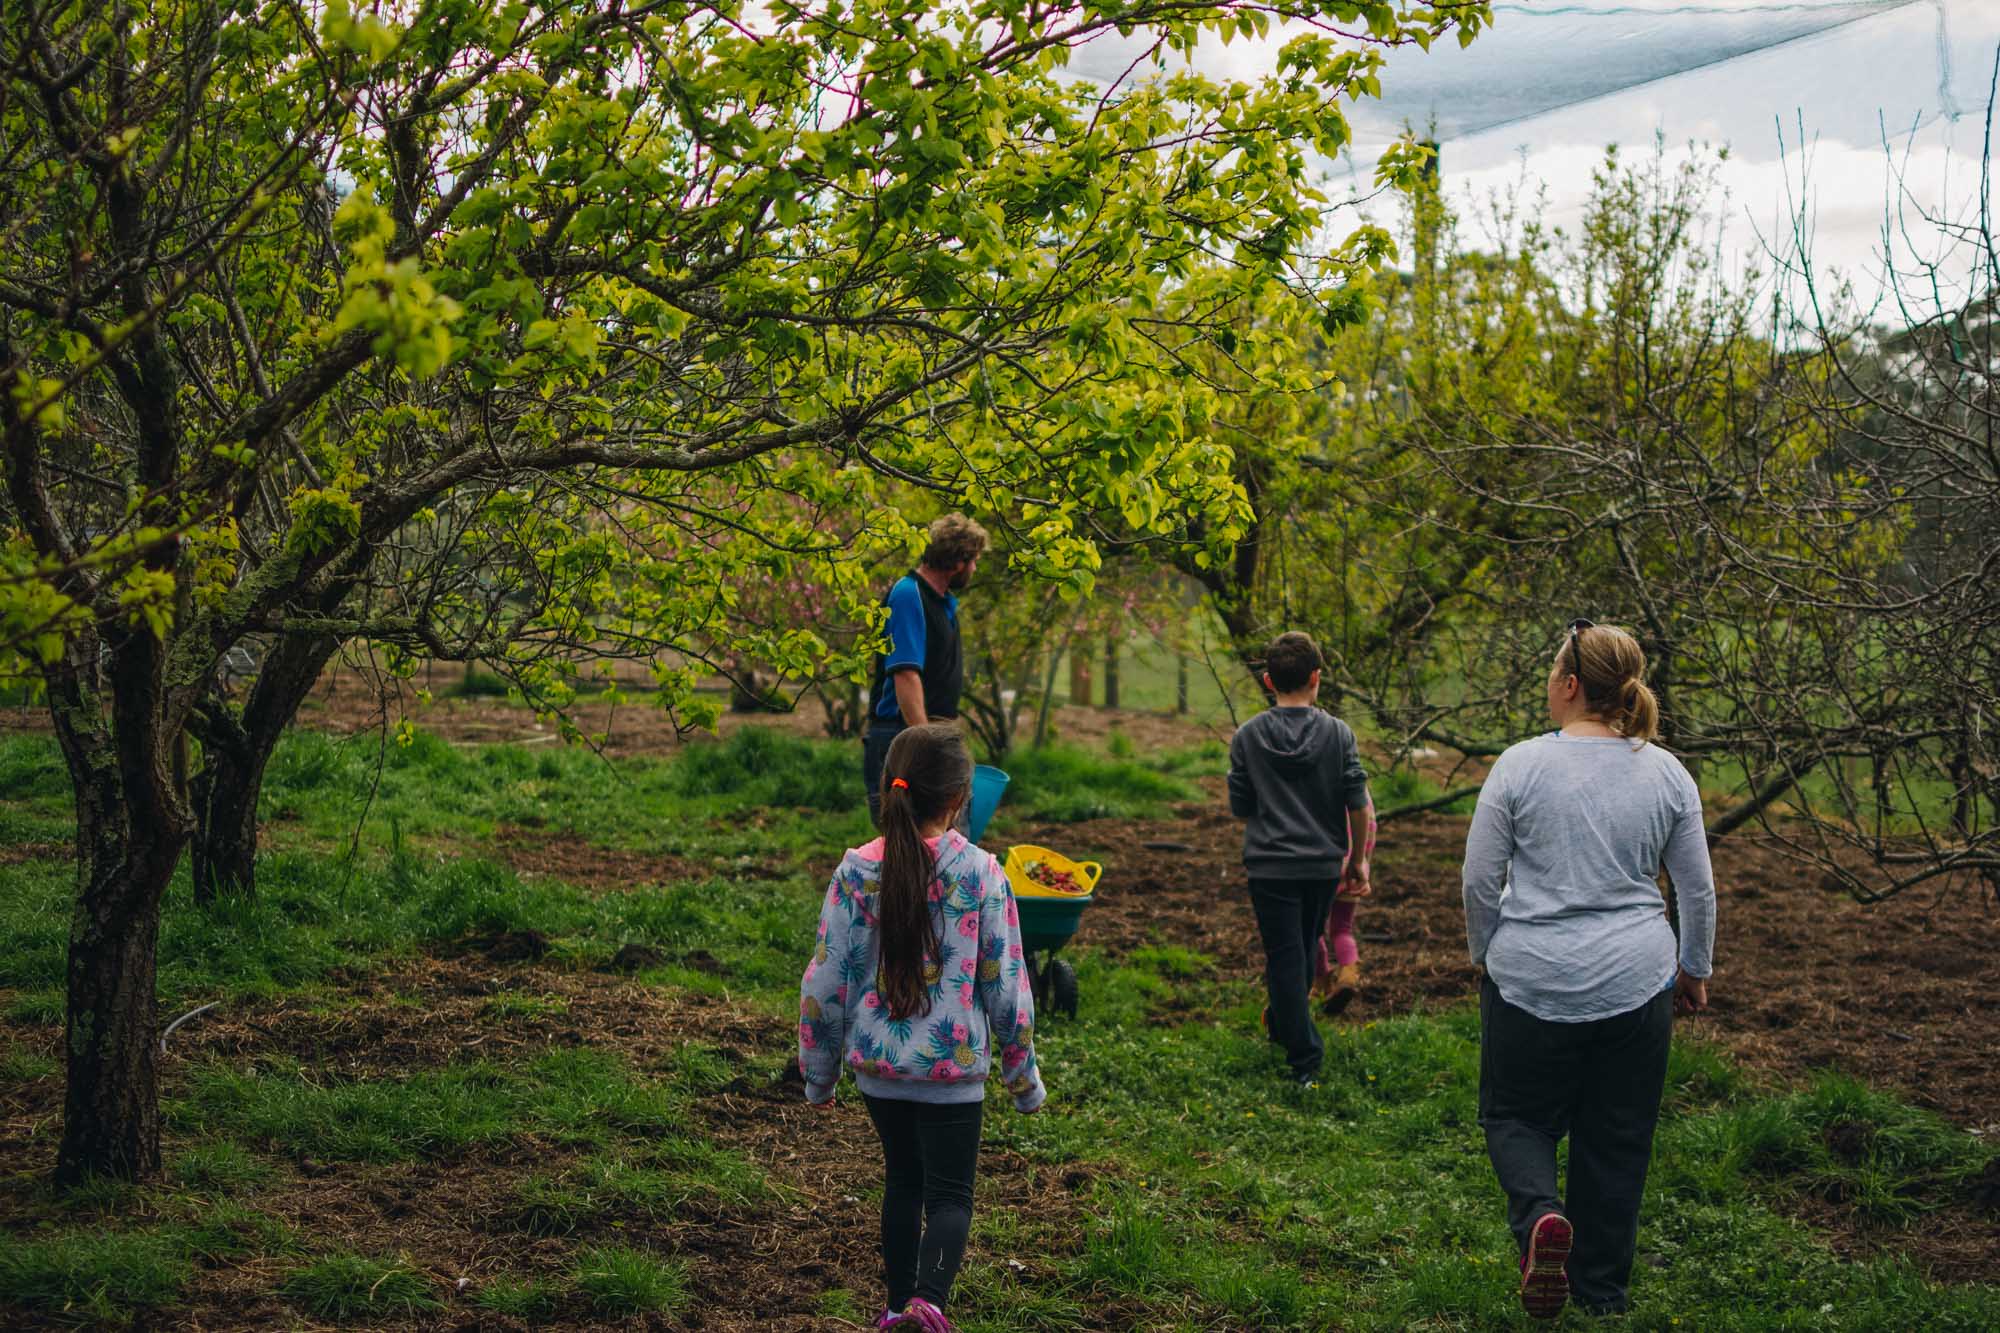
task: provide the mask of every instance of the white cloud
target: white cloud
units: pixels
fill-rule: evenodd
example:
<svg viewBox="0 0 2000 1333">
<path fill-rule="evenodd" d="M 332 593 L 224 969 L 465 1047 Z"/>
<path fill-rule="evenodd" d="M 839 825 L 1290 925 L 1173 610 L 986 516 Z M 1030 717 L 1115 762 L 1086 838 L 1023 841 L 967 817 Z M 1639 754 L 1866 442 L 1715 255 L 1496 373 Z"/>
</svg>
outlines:
<svg viewBox="0 0 2000 1333">
<path fill-rule="evenodd" d="M 1892 158 L 1913 205 L 1963 217 L 1977 202 L 1979 157 L 2000 35 L 2000 3 L 1995 0 L 1700 0 L 1542 0 L 1533 4 L 1499 4 L 1496 28 L 1463 51 L 1447 40 L 1429 54 L 1398 50 L 1384 76 L 1385 102 L 1356 109 L 1357 150 L 1332 169 L 1335 195 L 1367 192 L 1376 151 L 1402 124 L 1427 124 L 1429 112 L 1473 126 L 1547 104 L 1553 91 L 1598 87 L 1607 62 L 1628 73 L 1658 68 L 1667 76 L 1488 130 L 1445 138 L 1442 157 L 1447 188 L 1464 201 L 1522 177 L 1548 185 L 1550 222 L 1575 225 L 1604 147 L 1613 142 L 1646 151 L 1658 134 L 1675 147 L 1696 141 L 1729 146 L 1722 182 L 1731 197 L 1724 244 L 1732 262 L 1770 268 L 1761 251 L 1797 196 L 1804 167 L 1816 265 L 1848 275 L 1865 298 L 1881 289 L 1884 206 L 1893 198 Z M 1205 42 L 1193 59 L 1197 69 L 1215 79 L 1252 78 L 1269 69 L 1282 36 L 1263 41 Z M 1134 42 L 1096 41 L 1071 63 L 1071 71 L 1101 82 L 1121 74 L 1139 51 Z M 1839 25 L 1677 74 L 1682 64 L 1839 19 Z"/>
</svg>

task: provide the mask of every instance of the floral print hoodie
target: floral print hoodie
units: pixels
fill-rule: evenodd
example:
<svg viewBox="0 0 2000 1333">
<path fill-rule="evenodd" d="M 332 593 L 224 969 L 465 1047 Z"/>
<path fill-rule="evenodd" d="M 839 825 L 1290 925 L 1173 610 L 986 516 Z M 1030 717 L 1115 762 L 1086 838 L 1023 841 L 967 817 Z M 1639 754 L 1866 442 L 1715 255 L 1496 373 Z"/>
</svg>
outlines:
<svg viewBox="0 0 2000 1333">
<path fill-rule="evenodd" d="M 996 1050 L 1000 1077 L 1021 1112 L 1036 1110 L 1046 1098 L 1032 1045 L 1033 1004 L 1014 897 L 998 860 L 951 830 L 932 843 L 938 867 L 930 892 L 944 953 L 927 967 L 929 1011 L 893 1020 L 877 989 L 877 892 L 883 854 L 882 839 L 847 852 L 832 878 L 820 917 L 817 944 L 801 982 L 800 1061 L 808 1102 L 830 1101 L 844 1063 L 868 1096 L 941 1103 L 981 1101 Z"/>
</svg>

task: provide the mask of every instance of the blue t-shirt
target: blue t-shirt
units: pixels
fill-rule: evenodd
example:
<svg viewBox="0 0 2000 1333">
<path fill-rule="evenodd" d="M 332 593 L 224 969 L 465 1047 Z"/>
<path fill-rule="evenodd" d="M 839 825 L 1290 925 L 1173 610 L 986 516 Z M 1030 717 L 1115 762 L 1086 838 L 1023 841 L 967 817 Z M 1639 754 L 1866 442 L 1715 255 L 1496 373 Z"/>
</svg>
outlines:
<svg viewBox="0 0 2000 1333">
<path fill-rule="evenodd" d="M 915 668 L 922 679 L 926 715 L 933 720 L 956 717 L 963 686 L 962 650 L 954 595 L 937 593 L 925 580 L 914 574 L 903 576 L 887 593 L 889 652 L 877 656 L 874 684 L 871 694 L 871 716 L 886 722 L 903 721 L 893 685 L 894 673 L 900 669 Z"/>
</svg>

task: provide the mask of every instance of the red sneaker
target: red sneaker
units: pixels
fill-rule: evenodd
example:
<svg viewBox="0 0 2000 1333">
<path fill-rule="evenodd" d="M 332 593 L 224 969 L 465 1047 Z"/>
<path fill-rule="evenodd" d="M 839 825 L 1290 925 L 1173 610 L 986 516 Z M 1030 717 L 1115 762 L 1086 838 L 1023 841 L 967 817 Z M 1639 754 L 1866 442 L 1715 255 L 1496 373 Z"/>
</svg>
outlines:
<svg viewBox="0 0 2000 1333">
<path fill-rule="evenodd" d="M 1527 1251 L 1521 1262 L 1520 1302 L 1530 1316 L 1542 1319 L 1555 1319 L 1567 1302 L 1570 1290 L 1565 1265 L 1573 1245 L 1573 1228 L 1568 1219 L 1559 1213 L 1547 1213 L 1538 1219 L 1531 1230 Z"/>
</svg>

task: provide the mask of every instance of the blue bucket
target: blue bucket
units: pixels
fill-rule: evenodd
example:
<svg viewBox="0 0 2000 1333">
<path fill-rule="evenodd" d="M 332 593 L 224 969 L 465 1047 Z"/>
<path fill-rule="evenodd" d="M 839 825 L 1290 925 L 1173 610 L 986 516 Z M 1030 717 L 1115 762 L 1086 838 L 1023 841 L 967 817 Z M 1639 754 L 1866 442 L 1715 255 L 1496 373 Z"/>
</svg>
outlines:
<svg viewBox="0 0 2000 1333">
<path fill-rule="evenodd" d="M 989 821 L 995 811 L 1010 780 L 1008 774 L 994 767 L 982 764 L 975 766 L 972 782 L 968 816 L 968 831 L 970 839 L 975 843 L 980 840 Z"/>
</svg>

